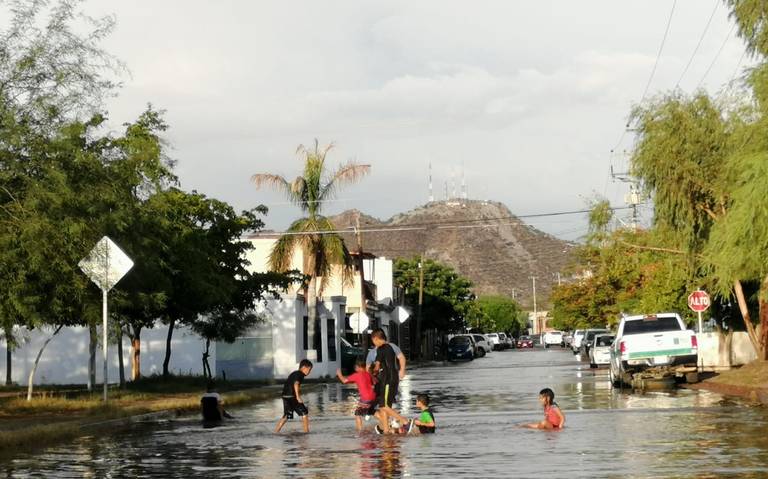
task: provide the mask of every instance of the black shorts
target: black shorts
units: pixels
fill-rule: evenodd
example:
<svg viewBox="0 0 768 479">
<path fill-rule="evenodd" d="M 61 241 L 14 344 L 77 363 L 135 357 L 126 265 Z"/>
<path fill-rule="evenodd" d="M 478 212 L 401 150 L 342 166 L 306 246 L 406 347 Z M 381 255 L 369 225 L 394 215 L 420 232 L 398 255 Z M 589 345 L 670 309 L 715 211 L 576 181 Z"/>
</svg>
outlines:
<svg viewBox="0 0 768 479">
<path fill-rule="evenodd" d="M 290 398 L 283 397 L 283 402 L 284 412 L 283 417 L 289 419 L 293 419 L 294 412 L 300 417 L 308 415 L 308 409 L 303 403 L 299 403 L 295 397 L 288 397 Z"/>
<path fill-rule="evenodd" d="M 376 411 L 376 400 L 369 401 L 365 401 L 359 400 L 356 407 L 355 412 L 355 416 L 371 416 L 375 415 Z"/>
<path fill-rule="evenodd" d="M 392 407 L 398 392 L 398 382 L 394 382 L 390 383 L 377 383 L 377 403 L 379 407 Z"/>
</svg>

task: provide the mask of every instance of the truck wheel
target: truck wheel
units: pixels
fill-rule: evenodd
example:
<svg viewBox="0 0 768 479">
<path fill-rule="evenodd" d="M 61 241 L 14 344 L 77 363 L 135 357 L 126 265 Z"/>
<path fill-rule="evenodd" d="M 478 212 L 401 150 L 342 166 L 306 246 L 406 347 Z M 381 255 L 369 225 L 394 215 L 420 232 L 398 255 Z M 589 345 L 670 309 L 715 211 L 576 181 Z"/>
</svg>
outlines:
<svg viewBox="0 0 768 479">
<path fill-rule="evenodd" d="M 619 388 L 621 385 L 614 375 L 613 370 L 612 368 L 609 368 L 609 377 L 611 385 L 615 388 Z"/>
<path fill-rule="evenodd" d="M 685 374 L 685 382 L 691 384 L 699 382 L 698 372 L 691 372 Z"/>
<path fill-rule="evenodd" d="M 597 368 L 597 364 L 593 363 L 589 363 L 591 364 L 589 365 L 591 369 L 595 369 Z"/>
</svg>

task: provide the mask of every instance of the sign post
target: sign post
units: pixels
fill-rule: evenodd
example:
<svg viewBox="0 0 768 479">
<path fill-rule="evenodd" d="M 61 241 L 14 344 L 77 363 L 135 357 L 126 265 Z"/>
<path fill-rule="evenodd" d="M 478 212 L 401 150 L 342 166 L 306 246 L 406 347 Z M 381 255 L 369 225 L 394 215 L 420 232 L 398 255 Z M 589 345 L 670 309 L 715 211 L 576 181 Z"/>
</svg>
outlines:
<svg viewBox="0 0 768 479">
<path fill-rule="evenodd" d="M 698 313 L 698 331 L 700 335 L 703 331 L 702 313 L 708 309 L 711 303 L 709 294 L 702 290 L 698 290 L 691 293 L 688 298 L 688 305 L 690 309 Z"/>
<path fill-rule="evenodd" d="M 108 293 L 127 272 L 133 267 L 134 263 L 109 237 L 104 236 L 94 247 L 78 264 L 81 269 L 102 291 L 102 297 L 103 303 L 102 307 L 103 323 L 102 341 L 103 345 L 103 401 L 107 402 L 108 370 L 107 343 L 108 339 Z"/>
</svg>

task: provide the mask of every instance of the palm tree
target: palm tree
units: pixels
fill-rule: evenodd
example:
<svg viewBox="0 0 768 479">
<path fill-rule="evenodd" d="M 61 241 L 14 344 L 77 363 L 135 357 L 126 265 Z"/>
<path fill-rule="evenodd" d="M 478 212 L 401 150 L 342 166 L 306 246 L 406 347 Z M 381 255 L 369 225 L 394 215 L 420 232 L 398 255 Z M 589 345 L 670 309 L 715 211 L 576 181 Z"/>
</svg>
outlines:
<svg viewBox="0 0 768 479">
<path fill-rule="evenodd" d="M 340 186 L 357 182 L 370 171 L 370 165 L 362 165 L 351 162 L 342 165 L 329 175 L 325 167 L 326 154 L 333 148 L 333 143 L 321 148 L 315 139 L 314 148 L 309 149 L 301 145 L 297 148 L 297 154 L 304 163 L 303 175 L 290 182 L 280 175 L 268 174 L 256 174 L 251 177 L 257 188 L 269 186 L 286 194 L 290 201 L 300 207 L 305 216 L 293 222 L 287 230 L 274 245 L 269 258 L 270 268 L 275 271 L 283 272 L 289 269 L 295 251 L 299 248 L 304 254 L 303 271 L 309 279 L 306 289 L 306 299 L 308 314 L 307 336 L 309 349 L 314 349 L 315 325 L 318 317 L 317 296 L 322 293 L 324 283 L 331 274 L 334 265 L 341 266 L 342 279 L 346 282 L 352 281 L 352 260 L 342 238 L 334 232 L 336 228 L 329 219 L 321 215 L 323 204 L 332 197 Z M 321 282 L 318 286 L 318 277 Z"/>
</svg>

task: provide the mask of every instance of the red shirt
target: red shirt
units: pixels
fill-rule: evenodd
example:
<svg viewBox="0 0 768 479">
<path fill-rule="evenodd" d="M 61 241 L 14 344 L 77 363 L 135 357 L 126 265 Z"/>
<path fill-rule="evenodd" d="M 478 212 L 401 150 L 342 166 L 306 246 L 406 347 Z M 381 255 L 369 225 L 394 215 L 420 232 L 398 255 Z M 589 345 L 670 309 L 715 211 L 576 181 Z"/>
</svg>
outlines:
<svg viewBox="0 0 768 479">
<path fill-rule="evenodd" d="M 376 399 L 376 396 L 373 387 L 373 377 L 369 372 L 365 371 L 361 372 L 356 372 L 347 377 L 347 383 L 356 383 L 362 401 L 372 401 Z"/>
<path fill-rule="evenodd" d="M 557 412 L 558 406 L 556 405 L 548 405 L 550 406 L 545 406 L 544 410 L 545 414 L 545 419 L 551 423 L 555 428 L 561 427 L 559 414 L 558 416 Z"/>
</svg>

